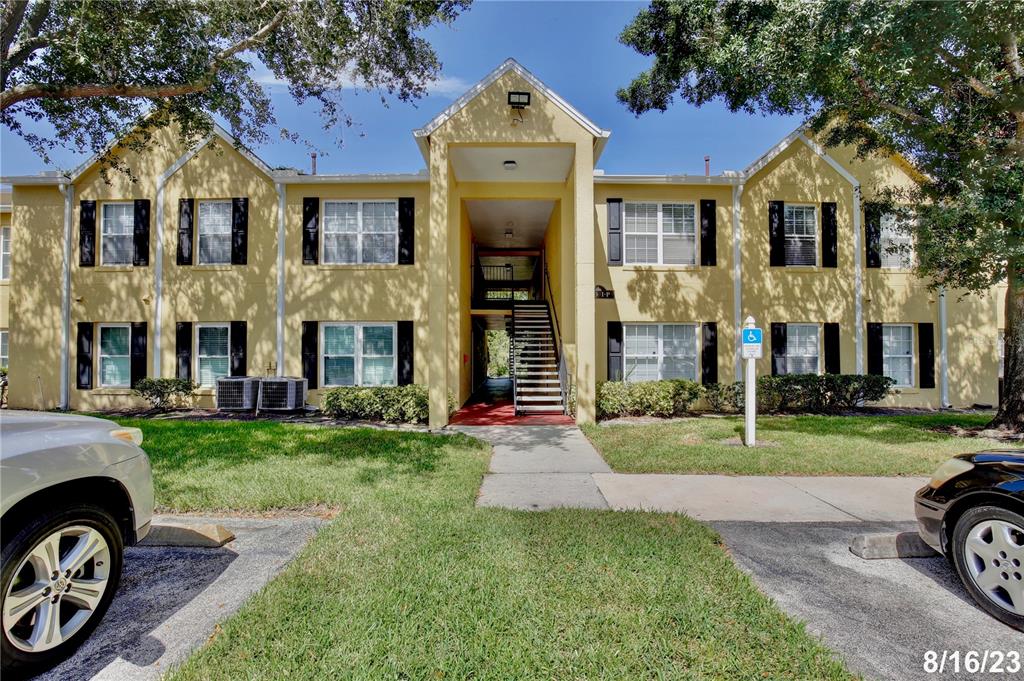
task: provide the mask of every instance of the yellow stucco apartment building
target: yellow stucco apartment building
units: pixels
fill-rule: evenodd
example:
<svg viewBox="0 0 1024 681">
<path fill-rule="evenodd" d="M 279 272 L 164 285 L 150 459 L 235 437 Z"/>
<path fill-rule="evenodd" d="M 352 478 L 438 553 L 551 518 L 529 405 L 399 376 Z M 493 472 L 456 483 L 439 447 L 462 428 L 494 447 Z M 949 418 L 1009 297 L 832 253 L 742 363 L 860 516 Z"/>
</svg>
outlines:
<svg viewBox="0 0 1024 681">
<path fill-rule="evenodd" d="M 889 248 L 900 236 L 870 204 L 874 186 L 913 182 L 914 171 L 901 159 L 857 161 L 849 149 L 822 149 L 806 131 L 797 130 L 741 172 L 694 176 L 612 175 L 595 168 L 611 133 L 597 126 L 513 60 L 509 59 L 414 135 L 427 170 L 401 175 L 315 175 L 273 170 L 219 129 L 198 149 L 183 149 L 169 130 L 146 155 L 122 152 L 138 181 L 113 171 L 105 182 L 94 159 L 71 174 L 3 178 L 13 189 L 3 213 L 3 281 L 0 285 L 0 325 L 12 407 L 89 410 L 128 407 L 138 402 L 129 389 L 140 377 L 188 377 L 202 383 L 200 402 L 211 405 L 214 379 L 225 374 L 305 376 L 312 405 L 324 386 L 417 383 L 429 385 L 431 427 L 447 424 L 447 395 L 464 403 L 483 374 L 483 329 L 504 327 L 514 317 L 520 344 L 533 341 L 547 372 L 519 387 L 524 409 L 561 408 L 567 391 L 575 390 L 578 422 L 594 420 L 596 384 L 609 378 L 632 380 L 683 377 L 707 383 L 739 380 L 738 327 L 751 314 L 769 335 L 759 372 L 886 373 L 900 385 L 891 405 L 931 407 L 997 403 L 1004 288 L 979 297 L 932 291 L 911 273 L 906 255 Z"/>
</svg>

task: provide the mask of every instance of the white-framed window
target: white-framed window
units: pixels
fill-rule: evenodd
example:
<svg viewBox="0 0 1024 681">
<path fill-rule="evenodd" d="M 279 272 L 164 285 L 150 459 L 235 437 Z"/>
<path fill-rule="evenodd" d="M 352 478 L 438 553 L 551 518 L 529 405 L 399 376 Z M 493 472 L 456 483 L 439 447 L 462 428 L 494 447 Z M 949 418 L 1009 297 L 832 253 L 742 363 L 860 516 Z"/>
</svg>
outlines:
<svg viewBox="0 0 1024 681">
<path fill-rule="evenodd" d="M 362 201 L 347 200 L 326 200 L 323 204 L 322 217 L 321 262 L 325 264 L 396 264 L 398 255 L 398 202 L 390 200 Z"/>
<path fill-rule="evenodd" d="M 785 204 L 784 211 L 785 260 L 786 266 L 813 266 L 817 264 L 817 230 L 816 207 L 812 205 Z"/>
<path fill-rule="evenodd" d="M 130 387 L 131 379 L 131 370 L 130 343 L 131 333 L 129 324 L 99 324 L 99 387 Z"/>
<path fill-rule="evenodd" d="M 819 329 L 818 324 L 786 324 L 786 374 L 816 374 L 820 372 Z"/>
<path fill-rule="evenodd" d="M 11 245 L 11 226 L 0 227 L 0 280 L 10 280 Z"/>
<path fill-rule="evenodd" d="M 880 249 L 881 267 L 889 269 L 908 269 L 912 267 L 914 262 L 913 239 L 911 234 L 904 228 L 900 226 L 895 215 L 887 213 L 881 216 L 880 225 Z"/>
<path fill-rule="evenodd" d="M 1002 373 L 1007 365 L 1007 333 L 1005 329 L 999 329 L 999 336 L 998 340 L 999 348 L 999 378 L 1002 378 Z"/>
<path fill-rule="evenodd" d="M 396 325 L 392 323 L 363 322 L 359 323 L 325 322 L 320 325 L 321 371 L 321 385 L 325 387 L 346 386 L 375 386 L 396 385 L 397 364 L 396 347 Z"/>
<path fill-rule="evenodd" d="M 624 249 L 624 264 L 694 265 L 697 258 L 696 203 L 677 203 L 633 202 L 624 204 L 624 223 L 623 227 Z"/>
<path fill-rule="evenodd" d="M 677 379 L 697 380 L 698 337 L 696 324 L 625 324 L 623 328 L 624 336 L 624 380 L 631 382 Z"/>
<path fill-rule="evenodd" d="M 7 368 L 9 365 L 9 331 L 5 329 L 0 331 L 0 368 Z"/>
<path fill-rule="evenodd" d="M 896 387 L 911 387 L 915 384 L 913 380 L 914 370 L 914 334 L 913 325 L 907 324 L 887 324 L 882 326 L 882 339 L 883 375 L 894 379 Z"/>
<path fill-rule="evenodd" d="M 228 200 L 218 200 L 214 201 L 199 201 L 198 214 L 198 264 L 203 265 L 212 265 L 231 264 L 232 236 L 231 232 L 232 214 L 232 202 Z"/>
<path fill-rule="evenodd" d="M 217 379 L 230 375 L 230 325 L 226 323 L 198 323 L 196 332 L 195 371 L 198 384 L 203 387 L 215 387 Z"/>
<path fill-rule="evenodd" d="M 134 213 L 134 202 L 118 202 L 116 203 L 103 203 L 100 240 L 101 265 L 133 265 Z"/>
</svg>

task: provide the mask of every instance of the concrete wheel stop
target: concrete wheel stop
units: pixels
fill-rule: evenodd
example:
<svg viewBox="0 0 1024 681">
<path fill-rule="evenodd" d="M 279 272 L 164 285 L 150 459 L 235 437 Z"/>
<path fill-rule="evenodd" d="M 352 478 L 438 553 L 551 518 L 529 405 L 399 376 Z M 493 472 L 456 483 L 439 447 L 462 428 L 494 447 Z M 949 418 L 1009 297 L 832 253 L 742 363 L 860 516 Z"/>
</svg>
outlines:
<svg viewBox="0 0 1024 681">
<path fill-rule="evenodd" d="M 855 555 L 864 559 L 923 558 L 934 557 L 938 555 L 934 550 L 923 541 L 917 532 L 902 532 L 898 533 L 886 533 L 859 535 L 854 538 L 850 545 L 850 551 Z"/>
<path fill-rule="evenodd" d="M 161 523 L 152 526 L 148 535 L 140 542 L 141 546 L 187 547 L 204 548 L 218 548 L 235 539 L 235 535 L 222 525 L 210 523 Z"/>
</svg>

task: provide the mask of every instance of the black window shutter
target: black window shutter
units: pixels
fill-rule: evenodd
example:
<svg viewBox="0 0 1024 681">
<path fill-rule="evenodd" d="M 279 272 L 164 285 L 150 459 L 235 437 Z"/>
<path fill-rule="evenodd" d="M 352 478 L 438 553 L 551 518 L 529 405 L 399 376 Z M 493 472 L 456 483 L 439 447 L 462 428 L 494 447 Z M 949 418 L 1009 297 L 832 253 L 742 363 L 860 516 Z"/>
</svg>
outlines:
<svg viewBox="0 0 1024 681">
<path fill-rule="evenodd" d="M 398 248 L 398 265 L 414 265 L 415 237 L 415 200 L 412 196 L 398 199 L 398 215 L 399 225 Z"/>
<path fill-rule="evenodd" d="M 877 375 L 883 375 L 883 335 L 881 323 L 867 323 L 867 368 L 868 374 Z"/>
<path fill-rule="evenodd" d="M 934 324 L 930 323 L 919 323 L 917 327 L 919 360 L 919 388 L 928 389 L 936 387 L 935 376 Z"/>
<path fill-rule="evenodd" d="M 621 198 L 608 198 L 607 204 L 608 265 L 623 265 L 623 238 L 624 206 Z"/>
<path fill-rule="evenodd" d="M 318 230 L 320 201 L 319 197 L 304 197 L 303 202 L 303 223 L 302 244 L 303 264 L 318 264 L 319 260 L 319 228 Z M 316 386 L 310 383 L 310 387 Z"/>
<path fill-rule="evenodd" d="M 96 221 L 97 201 L 80 201 L 80 210 L 79 240 L 80 254 L 80 266 L 85 267 L 95 266 L 96 252 Z"/>
<path fill-rule="evenodd" d="M 147 322 L 133 322 L 130 326 L 130 384 L 134 387 L 138 381 L 146 378 L 147 372 L 146 368 L 147 362 Z"/>
<path fill-rule="evenodd" d="M 824 323 L 823 328 L 824 362 L 824 372 L 830 374 L 841 374 L 840 351 L 840 328 L 838 323 Z"/>
<path fill-rule="evenodd" d="M 701 382 L 706 385 L 718 382 L 718 353 L 717 330 L 717 323 L 713 322 L 704 322 L 702 326 L 701 378 Z"/>
<path fill-rule="evenodd" d="M 772 375 L 783 375 L 787 373 L 787 364 L 786 360 L 787 348 L 787 325 L 784 323 L 772 323 L 770 328 L 771 336 L 772 368 Z"/>
<path fill-rule="evenodd" d="M 865 208 L 865 232 L 866 268 L 881 268 L 881 212 L 879 206 L 872 204 L 868 204 Z"/>
<path fill-rule="evenodd" d="M 319 323 L 315 321 L 303 321 L 301 337 L 301 355 L 303 376 L 307 379 L 307 389 L 316 389 L 318 385 L 318 359 Z"/>
<path fill-rule="evenodd" d="M 93 359 L 93 342 L 94 326 L 92 322 L 78 322 L 77 327 L 77 352 L 76 356 L 77 370 L 77 389 L 92 389 Z"/>
<path fill-rule="evenodd" d="M 700 266 L 716 266 L 716 233 L 717 229 L 716 200 L 700 200 Z"/>
<path fill-rule="evenodd" d="M 150 201 L 146 199 L 136 199 L 134 203 L 133 248 L 133 265 L 138 266 L 149 266 L 150 227 Z"/>
<path fill-rule="evenodd" d="M 232 265 L 247 265 L 248 204 L 248 198 L 244 197 L 232 198 L 232 238 L 231 261 Z"/>
<path fill-rule="evenodd" d="M 193 249 L 194 199 L 182 197 L 179 201 L 179 221 L 178 232 L 177 265 L 182 266 L 192 265 L 194 261 Z"/>
<path fill-rule="evenodd" d="M 770 267 L 784 267 L 786 263 L 785 254 L 784 201 L 769 201 L 768 218 L 770 253 Z"/>
<path fill-rule="evenodd" d="M 192 376 L 192 358 L 193 326 L 192 322 L 176 322 L 176 358 L 177 362 L 176 371 L 176 377 L 180 379 L 191 380 Z"/>
<path fill-rule="evenodd" d="M 413 321 L 398 321 L 397 326 L 397 366 L 398 370 L 397 381 L 398 385 L 411 385 L 414 381 L 414 326 Z"/>
<path fill-rule="evenodd" d="M 247 358 L 246 354 L 247 344 L 247 325 L 246 321 L 230 321 L 230 376 L 247 376 Z"/>
<path fill-rule="evenodd" d="M 610 321 L 607 323 L 608 349 L 607 381 L 623 381 L 623 326 L 621 322 L 617 321 Z"/>
<path fill-rule="evenodd" d="M 821 226 L 822 232 L 822 267 L 829 268 L 836 268 L 838 259 L 838 238 L 837 215 L 837 204 L 833 202 L 823 202 L 822 207 L 822 222 Z"/>
</svg>

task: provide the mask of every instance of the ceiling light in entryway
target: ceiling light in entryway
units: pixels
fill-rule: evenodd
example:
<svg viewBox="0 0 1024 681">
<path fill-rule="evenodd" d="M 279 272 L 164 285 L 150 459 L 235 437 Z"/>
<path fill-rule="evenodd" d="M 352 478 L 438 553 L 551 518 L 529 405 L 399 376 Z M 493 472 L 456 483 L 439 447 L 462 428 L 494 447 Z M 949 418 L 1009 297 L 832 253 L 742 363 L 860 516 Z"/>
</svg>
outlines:
<svg viewBox="0 0 1024 681">
<path fill-rule="evenodd" d="M 505 170 L 510 171 L 517 169 L 518 165 L 515 160 L 506 160 L 502 163 Z"/>
</svg>

